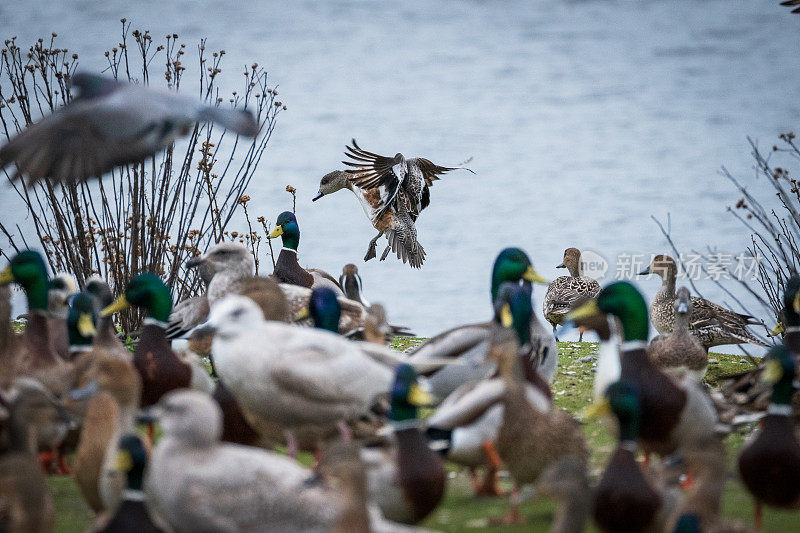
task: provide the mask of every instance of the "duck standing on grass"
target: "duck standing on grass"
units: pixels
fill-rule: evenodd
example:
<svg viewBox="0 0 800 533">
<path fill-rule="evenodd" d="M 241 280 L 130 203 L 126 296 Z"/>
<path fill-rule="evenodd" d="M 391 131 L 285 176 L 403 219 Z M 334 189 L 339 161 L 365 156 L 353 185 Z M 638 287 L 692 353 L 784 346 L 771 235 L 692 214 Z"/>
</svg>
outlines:
<svg viewBox="0 0 800 533">
<path fill-rule="evenodd" d="M 754 522 L 756 529 L 761 530 L 762 522 L 762 505 L 785 509 L 800 510 L 800 439 L 792 419 L 792 409 L 791 402 L 796 374 L 795 362 L 789 350 L 784 345 L 776 345 L 768 351 L 766 365 L 761 378 L 772 385 L 772 397 L 766 416 L 761 420 L 759 429 L 741 451 L 738 460 L 738 468 L 742 481 L 755 499 Z"/>
<path fill-rule="evenodd" d="M 383 448 L 365 448 L 360 452 L 367 469 L 367 476 L 371 501 L 379 506 L 386 519 L 411 524 L 419 523 L 437 507 L 444 494 L 446 475 L 443 463 L 438 454 L 430 449 L 425 435 L 421 432 L 418 417 L 418 408 L 430 405 L 431 397 L 420 387 L 414 370 L 411 366 L 402 364 L 397 367 L 391 393 L 390 427 L 393 431 L 390 445 Z"/>
<path fill-rule="evenodd" d="M 648 353 L 655 365 L 666 372 L 675 373 L 687 372 L 700 382 L 705 375 L 708 365 L 708 354 L 696 337 L 691 334 L 689 320 L 693 307 L 689 291 L 686 287 L 679 287 L 673 306 L 675 316 L 673 330 L 665 335 L 659 335 L 652 340 L 648 349 Z"/>
<path fill-rule="evenodd" d="M 298 285 L 308 288 L 313 288 L 325 286 L 337 292 L 337 296 L 345 296 L 337 281 L 328 273 L 318 269 L 304 269 L 299 265 L 297 256 L 300 236 L 299 226 L 295 214 L 289 211 L 285 211 L 278 216 L 275 227 L 268 237 L 271 239 L 280 236 L 282 240 L 282 247 L 275 265 L 273 276 L 283 283 Z"/>
<path fill-rule="evenodd" d="M 711 347 L 719 345 L 748 343 L 760 346 L 767 346 L 764 342 L 755 337 L 748 329 L 748 325 L 762 324 L 752 316 L 737 313 L 701 297 L 691 297 L 692 308 L 689 318 L 691 333 L 697 337 L 707 351 Z M 662 278 L 662 285 L 650 305 L 650 314 L 653 325 L 660 334 L 665 335 L 673 330 L 675 319 L 676 281 L 678 270 L 677 264 L 673 258 L 665 255 L 655 255 L 649 266 L 638 274 L 642 275 L 655 274 Z"/>
<path fill-rule="evenodd" d="M 581 252 L 576 248 L 567 248 L 564 253 L 562 263 L 555 268 L 567 268 L 570 276 L 559 276 L 549 285 L 543 301 L 543 312 L 545 319 L 553 326 L 553 334 L 556 335 L 556 327 L 561 324 L 567 313 L 573 308 L 588 299 L 594 298 L 600 290 L 599 283 L 592 278 L 582 275 Z M 583 331 L 580 331 L 579 343 L 582 341 Z"/>
</svg>

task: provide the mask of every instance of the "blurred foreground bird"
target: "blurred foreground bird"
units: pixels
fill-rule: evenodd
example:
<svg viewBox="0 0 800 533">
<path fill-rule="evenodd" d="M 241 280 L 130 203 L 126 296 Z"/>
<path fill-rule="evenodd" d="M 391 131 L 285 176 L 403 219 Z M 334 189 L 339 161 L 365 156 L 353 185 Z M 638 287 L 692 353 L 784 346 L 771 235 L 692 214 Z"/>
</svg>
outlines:
<svg viewBox="0 0 800 533">
<path fill-rule="evenodd" d="M 114 167 L 139 162 L 165 148 L 179 137 L 187 135 L 198 122 L 214 122 L 243 136 L 255 137 L 259 129 L 258 123 L 250 111 L 211 106 L 195 98 L 91 73 L 80 72 L 73 75 L 70 80 L 72 99 L 66 106 L 26 128 L 0 148 L 0 170 L 14 163 L 16 169 L 12 175 L 15 179 L 25 176 L 29 184 L 41 179 L 51 179 L 58 182 L 69 183 L 100 177 Z"/>
</svg>

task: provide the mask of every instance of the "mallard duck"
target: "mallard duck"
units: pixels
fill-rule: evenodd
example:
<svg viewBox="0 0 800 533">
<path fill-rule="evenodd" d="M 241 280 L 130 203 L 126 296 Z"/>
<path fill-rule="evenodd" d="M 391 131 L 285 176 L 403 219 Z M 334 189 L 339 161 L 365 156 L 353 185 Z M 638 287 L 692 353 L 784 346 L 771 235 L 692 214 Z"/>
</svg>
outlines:
<svg viewBox="0 0 800 533">
<path fill-rule="evenodd" d="M 69 344 L 66 324 L 67 316 L 70 306 L 70 300 L 73 295 L 78 292 L 77 283 L 72 275 L 65 273 L 59 273 L 52 278 L 48 292 L 48 309 L 49 317 L 48 324 L 53 345 L 56 352 L 59 356 L 66 360 L 70 358 Z"/>
<path fill-rule="evenodd" d="M 737 313 L 700 297 L 691 297 L 692 309 L 689 319 L 691 332 L 698 337 L 705 349 L 719 345 L 749 343 L 761 346 L 767 346 L 764 342 L 755 337 L 746 327 L 751 324 L 761 324 L 753 316 Z M 641 275 L 656 274 L 662 278 L 662 286 L 654 298 L 650 306 L 650 314 L 653 325 L 661 335 L 671 332 L 674 324 L 675 316 L 674 303 L 676 299 L 675 287 L 678 269 L 674 259 L 665 255 L 655 255 L 649 266 L 638 274 Z"/>
<path fill-rule="evenodd" d="M 251 251 L 241 244 L 232 242 L 221 242 L 208 249 L 205 253 L 186 262 L 186 268 L 197 268 L 206 286 L 206 293 L 185 299 L 178 303 L 170 313 L 167 337 L 172 339 L 181 337 L 206 320 L 211 306 L 218 300 L 230 294 L 238 293 L 245 282 L 253 277 L 254 259 Z"/>
<path fill-rule="evenodd" d="M 52 432 L 53 428 L 63 428 L 63 410 L 39 384 L 28 378 L 20 378 L 12 388 L 4 391 L 0 403 L 0 472 L 0 507 L 2 511 L 0 526 L 4 531 L 45 533 L 53 530 L 54 510 L 52 495 L 35 455 L 39 431 Z"/>
<path fill-rule="evenodd" d="M 93 342 L 93 347 L 105 351 L 113 356 L 127 360 L 132 360 L 132 353 L 125 346 L 117 335 L 117 331 L 111 316 L 104 317 L 100 317 L 101 310 L 114 302 L 113 295 L 107 283 L 103 279 L 93 276 L 87 279 L 85 287 L 85 292 L 91 294 L 94 300 L 95 308 L 95 314 L 97 319 L 96 328 L 96 332 Z"/>
<path fill-rule="evenodd" d="M 689 328 L 689 318 L 692 312 L 692 303 L 689 291 L 686 287 L 680 287 L 677 292 L 676 298 L 673 304 L 675 317 L 672 331 L 665 335 L 661 335 L 653 339 L 648 349 L 648 354 L 658 368 L 670 372 L 687 372 L 699 381 L 704 377 L 708 364 L 708 354 Z"/>
<path fill-rule="evenodd" d="M 145 407 L 156 404 L 161 396 L 170 390 L 189 387 L 192 379 L 192 367 L 180 359 L 172 350 L 165 333 L 172 306 L 170 291 L 159 277 L 150 273 L 142 273 L 129 282 L 123 294 L 101 312 L 101 316 L 108 316 L 132 306 L 143 307 L 147 312 L 133 357 L 134 364 L 142 379 L 141 405 Z"/>
<path fill-rule="evenodd" d="M 65 322 L 65 328 L 67 331 L 69 351 L 68 359 L 74 361 L 79 355 L 93 350 L 94 339 L 97 333 L 96 324 L 97 320 L 95 300 L 88 292 L 80 292 L 73 297 L 70 304 Z"/>
<path fill-rule="evenodd" d="M 427 439 L 420 430 L 420 422 L 417 418 L 418 407 L 428 406 L 432 398 L 419 386 L 414 369 L 408 365 L 398 365 L 390 396 L 391 407 L 389 418 L 393 433 L 392 443 L 388 447 L 362 449 L 361 456 L 367 468 L 370 501 L 377 505 L 389 520 L 411 524 L 418 523 L 434 510 L 441 500 L 444 492 L 446 476 L 443 464 L 438 454 L 429 448 Z"/>
<path fill-rule="evenodd" d="M 427 359 L 453 358 L 462 361 L 463 365 L 442 368 L 441 370 L 426 376 L 434 396 L 443 399 L 461 385 L 470 381 L 480 380 L 493 374 L 496 368 L 495 363 L 486 358 L 492 333 L 499 325 L 496 318 L 490 321 L 459 326 L 436 335 L 413 351 L 409 356 L 410 361 L 423 361 Z M 494 263 L 491 279 L 491 301 L 493 306 L 497 298 L 499 287 L 506 282 L 517 283 L 521 280 L 529 282 L 547 283 L 534 270 L 529 258 L 525 252 L 518 248 L 506 248 L 499 253 Z M 532 312 L 530 317 L 530 336 L 531 364 L 537 367 L 544 378 L 548 381 L 552 381 L 557 363 L 557 346 L 550 332 L 539 321 Z"/>
<path fill-rule="evenodd" d="M 15 282 L 22 286 L 26 295 L 28 306 L 28 315 L 25 330 L 18 344 L 16 367 L 18 374 L 30 376 L 40 381 L 58 397 L 69 389 L 72 378 L 72 366 L 59 356 L 54 349 L 48 325 L 48 290 L 49 286 L 47 269 L 41 255 L 36 251 L 24 250 L 13 257 L 8 267 L 0 273 L 0 286 Z"/>
<path fill-rule="evenodd" d="M 319 269 L 304 269 L 299 264 L 297 258 L 300 234 L 299 226 L 295 215 L 290 211 L 285 211 L 278 216 L 275 227 L 269 235 L 270 239 L 280 236 L 282 240 L 282 247 L 274 268 L 273 276 L 281 282 L 301 286 L 308 288 L 327 287 L 337 292 L 340 297 L 345 295 L 337 281 L 328 273 Z"/>
<path fill-rule="evenodd" d="M 496 496 L 500 494 L 496 482 L 496 475 L 501 463 L 493 444 L 497 439 L 503 416 L 503 407 L 501 401 L 505 392 L 505 384 L 502 377 L 497 376 L 467 383 L 458 388 L 444 400 L 434 413 L 425 420 L 427 428 L 426 432 L 432 443 L 448 460 L 469 468 L 476 494 Z M 495 308 L 503 327 L 511 327 L 516 332 L 519 346 L 525 346 L 529 337 L 529 323 L 532 312 L 531 302 L 525 291 L 511 283 L 505 283 L 499 290 Z M 537 410 L 548 412 L 551 408 L 550 391 L 546 384 L 530 364 L 529 353 L 523 348 L 516 353 L 526 378 L 525 390 L 527 401 Z M 475 469 L 480 466 L 487 466 L 487 471 L 482 485 L 477 480 Z M 490 339 L 490 351 L 492 344 L 503 338 L 495 332 Z"/>
<path fill-rule="evenodd" d="M 539 477 L 535 486 L 535 492 L 537 496 L 548 496 L 557 500 L 557 508 L 550 529 L 550 533 L 580 533 L 584 531 L 585 524 L 592 511 L 592 491 L 590 487 L 586 470 L 586 464 L 571 457 L 565 457 L 550 465 Z"/>
<path fill-rule="evenodd" d="M 652 475 L 646 476 L 636 459 L 642 413 L 638 390 L 633 384 L 623 381 L 618 381 L 609 385 L 606 391 L 607 404 L 618 423 L 618 444 L 604 470 L 594 495 L 594 519 L 601 531 L 612 533 L 623 531 L 662 531 L 665 519 L 675 506 L 675 498 L 665 493 L 665 488 L 656 484 Z"/>
<path fill-rule="evenodd" d="M 784 509 L 800 509 L 800 440 L 792 420 L 792 409 L 791 402 L 796 374 L 795 361 L 786 346 L 778 345 L 771 348 L 768 352 L 766 366 L 762 379 L 772 384 L 772 397 L 767 414 L 761 421 L 759 430 L 741 451 L 738 460 L 739 474 L 745 486 L 755 499 L 755 528 L 761 530 L 761 504 Z"/>
<path fill-rule="evenodd" d="M 714 449 L 724 454 L 724 449 L 716 432 L 717 415 L 710 399 L 697 381 L 691 376 L 669 376 L 657 368 L 646 353 L 649 326 L 646 301 L 635 287 L 627 282 L 615 282 L 602 289 L 596 300 L 592 300 L 568 314 L 567 319 L 577 321 L 591 318 L 595 320 L 602 315 L 611 315 L 618 320 L 623 340 L 619 347 L 620 367 L 620 379 L 638 388 L 641 413 L 639 429 L 639 445 L 646 454 L 655 453 L 665 457 L 679 450 L 687 459 L 686 465 L 690 474 L 699 467 L 688 461 L 695 449 Z M 709 507 L 718 511 L 720 494 L 717 499 L 709 502 Z"/>
<path fill-rule="evenodd" d="M 356 265 L 349 263 L 344 266 L 338 281 L 340 286 L 344 292 L 344 296 L 349 299 L 358 302 L 367 309 L 370 304 L 362 295 L 363 285 L 361 277 L 358 273 L 358 269 Z"/>
<path fill-rule="evenodd" d="M 358 461 L 357 451 L 353 448 L 328 450 L 321 460 L 317 476 L 290 458 L 260 449 L 219 442 L 221 415 L 215 403 L 207 395 L 194 391 L 174 391 L 164 396 L 155 410 L 164 433 L 154 449 L 144 487 L 148 502 L 177 532 L 206 530 L 240 532 L 277 531 L 385 531 L 384 524 L 366 505 L 367 491 L 363 468 Z"/>
<path fill-rule="evenodd" d="M 600 290 L 599 283 L 592 278 L 581 275 L 581 252 L 576 248 L 567 248 L 564 253 L 562 263 L 555 268 L 567 268 L 570 276 L 559 276 L 549 285 L 543 301 L 543 312 L 545 319 L 552 325 L 555 336 L 557 326 L 561 324 L 567 313 L 574 307 L 587 299 L 594 298 Z M 582 341 L 582 330 L 578 341 Z"/>
<path fill-rule="evenodd" d="M 504 394 L 502 399 L 503 411 L 502 420 L 495 445 L 498 453 L 515 483 L 507 516 L 503 519 L 503 523 L 521 523 L 525 520 L 518 511 L 520 488 L 524 485 L 536 482 L 542 473 L 557 460 L 568 457 L 585 465 L 588 460 L 588 451 L 580 425 L 566 412 L 556 408 L 543 412 L 527 400 L 525 370 L 520 363 L 518 353 L 519 346 L 518 335 L 508 329 L 498 332 L 500 336 L 488 354 L 497 361 L 500 374 L 504 384 Z M 524 288 L 514 286 L 514 291 L 524 295 Z"/>
<path fill-rule="evenodd" d="M 392 191 L 389 186 L 383 185 L 374 188 L 364 189 L 358 188 L 350 182 L 351 175 L 347 172 L 338 170 L 326 174 L 321 180 L 318 194 L 312 199 L 314 201 L 345 188 L 350 189 L 356 195 L 373 227 L 379 232 L 370 242 L 363 261 L 368 261 L 376 256 L 376 249 L 377 241 L 386 234 L 388 245 L 380 258 L 384 261 L 390 250 L 394 251 L 404 263 L 408 262 L 412 268 L 421 268 L 425 258 L 425 250 L 417 240 L 415 224 L 416 216 L 410 213 L 406 202 L 397 202 L 395 207 L 390 201 Z"/>
<path fill-rule="evenodd" d="M 144 475 L 147 464 L 148 449 L 137 434 L 125 434 L 119 438 L 112 468 L 125 477 L 126 485 L 120 504 L 111 514 L 98 517 L 90 531 L 94 533 L 160 533 L 166 531 L 165 525 L 153 517 L 145 504 L 145 496 L 143 490 Z"/>
<path fill-rule="evenodd" d="M 59 110 L 24 129 L 0 148 L 0 170 L 14 162 L 17 171 L 11 175 L 16 178 L 26 175 L 29 183 L 46 178 L 67 183 L 98 177 L 117 166 L 138 162 L 169 146 L 174 140 L 189 133 L 197 122 L 213 121 L 241 135 L 255 137 L 260 127 L 250 111 L 210 106 L 201 101 L 175 92 L 152 89 L 143 84 L 126 83 L 110 77 L 80 71 L 69 78 L 72 101 Z"/>
<path fill-rule="evenodd" d="M 87 374 L 85 386 L 70 392 L 73 400 L 89 399 L 75 456 L 75 480 L 88 504 L 96 513 L 115 508 L 121 498 L 124 482 L 112 471 L 111 464 L 116 454 L 118 441 L 121 436 L 134 431 L 141 396 L 141 378 L 131 363 L 107 355 L 97 360 Z"/>
</svg>

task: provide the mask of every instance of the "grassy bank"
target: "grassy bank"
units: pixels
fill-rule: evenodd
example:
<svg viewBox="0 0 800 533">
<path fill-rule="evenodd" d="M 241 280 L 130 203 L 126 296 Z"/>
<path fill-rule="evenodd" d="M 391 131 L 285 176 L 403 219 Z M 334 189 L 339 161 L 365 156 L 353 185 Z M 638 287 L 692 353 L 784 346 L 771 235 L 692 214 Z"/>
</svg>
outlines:
<svg viewBox="0 0 800 533">
<path fill-rule="evenodd" d="M 450 532 L 481 529 L 489 531 L 548 531 L 554 511 L 553 501 L 533 498 L 523 503 L 522 511 L 529 519 L 528 525 L 513 527 L 490 527 L 487 518 L 504 514 L 506 510 L 506 500 L 494 498 L 477 498 L 472 495 L 468 475 L 453 469 L 444 501 L 433 515 L 422 524 L 430 528 Z M 556 405 L 577 415 L 591 400 L 593 371 L 598 345 L 594 343 L 560 342 L 560 369 L 552 386 Z M 52 477 L 48 480 L 54 492 L 56 505 L 56 532 L 83 532 L 91 521 L 91 515 L 70 477 Z M 723 516 L 740 519 L 750 525 L 752 518 L 752 501 L 735 477 L 735 458 L 745 439 L 754 427 L 746 427 L 726 439 L 731 478 L 727 485 L 723 502 Z M 596 480 L 614 447 L 614 438 L 600 421 L 584 421 L 584 428 L 591 450 L 591 473 Z M 739 355 L 713 354 L 707 378 L 712 385 L 720 377 L 750 368 L 752 364 L 740 359 Z M 800 531 L 800 513 L 787 513 L 765 508 L 764 519 L 764 532 Z M 422 339 L 402 338 L 396 340 L 395 347 L 403 351 L 419 343 Z M 502 486 L 506 489 L 511 488 L 510 480 L 503 479 Z"/>
</svg>

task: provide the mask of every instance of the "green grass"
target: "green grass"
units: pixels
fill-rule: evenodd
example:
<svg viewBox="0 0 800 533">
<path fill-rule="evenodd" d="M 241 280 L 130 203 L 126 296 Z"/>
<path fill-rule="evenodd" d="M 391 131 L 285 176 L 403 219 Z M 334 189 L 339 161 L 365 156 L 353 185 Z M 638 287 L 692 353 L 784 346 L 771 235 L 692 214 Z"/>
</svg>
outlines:
<svg viewBox="0 0 800 533">
<path fill-rule="evenodd" d="M 549 530 L 555 506 L 551 500 L 533 498 L 526 500 L 520 508 L 528 520 L 528 525 L 512 527 L 491 527 L 487 518 L 504 515 L 508 504 L 503 498 L 478 498 L 472 495 L 469 479 L 465 473 L 452 468 L 444 500 L 437 510 L 421 525 L 433 529 L 450 532 L 475 530 L 496 531 L 521 531 L 536 532 Z M 597 343 L 560 342 L 560 367 L 552 388 L 556 405 L 569 411 L 579 417 L 584 407 L 591 402 L 594 358 L 598 349 Z M 70 477 L 52 477 L 48 480 L 55 496 L 57 532 L 84 532 L 91 521 L 91 514 Z M 735 474 L 735 458 L 753 427 L 744 427 L 726 439 L 730 477 L 723 496 L 722 515 L 727 518 L 737 518 L 748 524 L 752 524 L 752 500 L 737 480 Z M 595 479 L 602 470 L 614 446 L 615 439 L 601 421 L 588 420 L 583 422 L 586 436 L 591 449 L 591 473 Z M 752 368 L 750 362 L 742 361 L 740 355 L 713 354 L 706 381 L 713 385 L 722 377 Z M 764 532 L 800 531 L 800 513 L 789 513 L 766 508 L 764 512 Z M 400 350 L 405 350 L 418 344 L 424 339 L 408 337 L 395 339 L 392 346 Z M 503 478 L 501 485 L 505 490 L 511 487 L 510 480 Z M 596 531 L 591 525 L 586 531 Z"/>
</svg>

